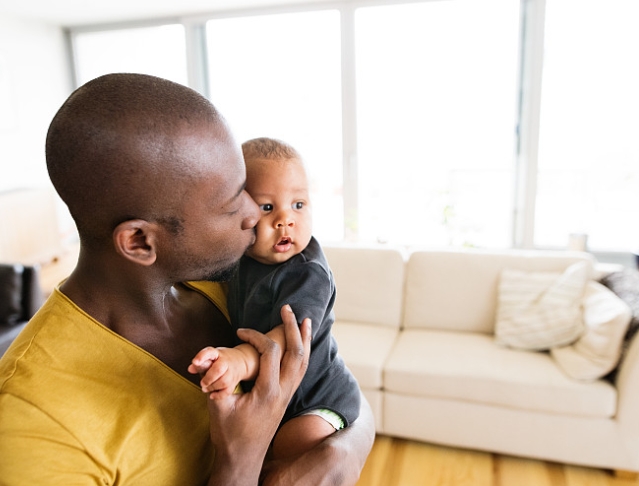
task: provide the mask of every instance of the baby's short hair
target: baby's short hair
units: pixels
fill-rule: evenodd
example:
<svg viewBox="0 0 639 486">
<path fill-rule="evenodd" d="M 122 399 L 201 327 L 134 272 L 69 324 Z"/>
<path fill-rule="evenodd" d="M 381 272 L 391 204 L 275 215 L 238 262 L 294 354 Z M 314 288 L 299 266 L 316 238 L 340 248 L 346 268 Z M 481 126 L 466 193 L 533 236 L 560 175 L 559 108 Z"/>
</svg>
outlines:
<svg viewBox="0 0 639 486">
<path fill-rule="evenodd" d="M 278 159 L 295 159 L 302 160 L 301 156 L 297 150 L 289 144 L 281 140 L 265 137 L 250 139 L 242 144 L 242 149 L 245 160 L 249 160 L 259 158 L 271 160 Z"/>
</svg>

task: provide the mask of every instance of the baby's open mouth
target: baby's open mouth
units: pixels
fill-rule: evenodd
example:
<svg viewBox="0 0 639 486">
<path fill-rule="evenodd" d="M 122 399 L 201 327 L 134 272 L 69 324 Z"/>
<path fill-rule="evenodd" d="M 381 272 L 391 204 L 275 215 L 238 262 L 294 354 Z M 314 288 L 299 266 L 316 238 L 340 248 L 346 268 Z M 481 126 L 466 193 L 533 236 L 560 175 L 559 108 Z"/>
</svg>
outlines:
<svg viewBox="0 0 639 486">
<path fill-rule="evenodd" d="M 287 253 L 292 247 L 292 238 L 288 236 L 282 236 L 274 246 L 274 251 L 277 253 Z"/>
</svg>

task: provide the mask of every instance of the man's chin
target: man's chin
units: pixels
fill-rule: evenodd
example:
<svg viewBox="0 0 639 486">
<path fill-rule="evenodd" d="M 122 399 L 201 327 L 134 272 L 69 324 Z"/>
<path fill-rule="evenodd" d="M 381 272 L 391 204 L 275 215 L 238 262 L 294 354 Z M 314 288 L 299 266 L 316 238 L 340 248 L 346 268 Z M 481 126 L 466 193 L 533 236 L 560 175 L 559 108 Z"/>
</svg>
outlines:
<svg viewBox="0 0 639 486">
<path fill-rule="evenodd" d="M 203 279 L 204 280 L 215 282 L 223 282 L 228 281 L 234 276 L 237 271 L 239 267 L 239 260 L 226 268 L 221 269 L 214 272 L 210 274 Z"/>
</svg>

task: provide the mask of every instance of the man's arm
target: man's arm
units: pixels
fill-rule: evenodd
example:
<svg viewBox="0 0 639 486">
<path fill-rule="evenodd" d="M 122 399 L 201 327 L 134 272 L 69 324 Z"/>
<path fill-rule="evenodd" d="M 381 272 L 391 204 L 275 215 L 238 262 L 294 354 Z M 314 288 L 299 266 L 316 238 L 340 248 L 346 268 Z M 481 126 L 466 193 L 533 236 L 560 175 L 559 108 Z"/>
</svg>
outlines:
<svg viewBox="0 0 639 486">
<path fill-rule="evenodd" d="M 209 481 L 209 486 L 221 485 L 254 486 L 258 484 L 258 480 L 266 452 L 284 414 L 287 405 L 302 379 L 307 368 L 310 351 L 311 328 L 309 319 L 305 319 L 299 328 L 291 307 L 284 306 L 281 313 L 286 341 L 286 349 L 282 351 L 281 347 L 274 341 L 266 336 L 253 330 L 245 329 L 238 331 L 238 336 L 255 347 L 260 355 L 260 370 L 253 388 L 249 393 L 222 397 L 213 400 L 209 399 L 209 407 L 211 439 L 215 452 L 212 475 Z"/>
<path fill-rule="evenodd" d="M 293 460 L 265 462 L 261 482 L 262 486 L 285 486 L 302 485 L 325 486 L 351 486 L 356 484 L 372 447 L 375 437 L 374 420 L 370 406 L 362 394 L 359 418 L 348 427 L 334 433 L 313 449 Z"/>
</svg>

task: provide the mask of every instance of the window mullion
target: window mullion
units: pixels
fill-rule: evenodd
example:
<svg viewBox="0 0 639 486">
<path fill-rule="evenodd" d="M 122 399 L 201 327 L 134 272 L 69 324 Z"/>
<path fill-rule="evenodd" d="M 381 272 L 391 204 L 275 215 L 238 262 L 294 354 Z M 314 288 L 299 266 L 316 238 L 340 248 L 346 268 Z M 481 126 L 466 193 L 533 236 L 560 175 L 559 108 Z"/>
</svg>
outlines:
<svg viewBox="0 0 639 486">
<path fill-rule="evenodd" d="M 513 234 L 513 245 L 518 248 L 532 248 L 534 244 L 535 204 L 537 184 L 538 151 L 544 38 L 545 0 L 522 0 L 522 35 L 519 114 L 517 154 L 515 176 L 516 177 Z"/>
<path fill-rule="evenodd" d="M 340 9 L 341 17 L 341 52 L 342 58 L 341 62 L 342 70 L 341 74 L 342 80 L 342 138 L 343 172 L 344 235 L 345 239 L 349 241 L 356 241 L 358 237 L 358 183 L 357 150 L 357 132 L 355 54 L 355 9 L 351 7 L 344 7 Z"/>
<path fill-rule="evenodd" d="M 189 86 L 208 98 L 209 94 L 208 64 L 206 34 L 206 27 L 203 21 L 184 21 L 185 34 L 186 38 L 186 53 L 188 82 Z"/>
</svg>

